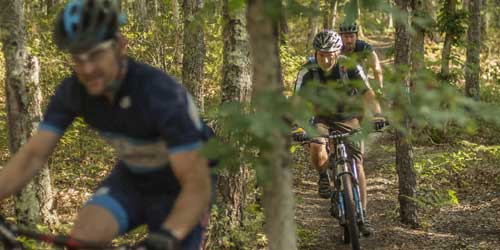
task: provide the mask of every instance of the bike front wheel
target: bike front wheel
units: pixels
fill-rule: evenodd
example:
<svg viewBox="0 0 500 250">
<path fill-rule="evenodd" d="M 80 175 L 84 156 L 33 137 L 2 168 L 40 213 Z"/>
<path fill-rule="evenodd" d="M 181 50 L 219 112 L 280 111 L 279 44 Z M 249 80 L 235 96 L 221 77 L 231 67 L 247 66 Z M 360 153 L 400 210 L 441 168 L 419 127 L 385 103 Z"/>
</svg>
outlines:
<svg viewBox="0 0 500 250">
<path fill-rule="evenodd" d="M 359 229 L 357 221 L 356 210 L 355 202 L 354 201 L 352 183 L 351 176 L 347 174 L 342 175 L 343 189 L 343 193 L 345 205 L 345 209 L 346 223 L 344 226 L 344 243 L 351 243 L 353 250 L 360 250 L 359 233 Z"/>
</svg>

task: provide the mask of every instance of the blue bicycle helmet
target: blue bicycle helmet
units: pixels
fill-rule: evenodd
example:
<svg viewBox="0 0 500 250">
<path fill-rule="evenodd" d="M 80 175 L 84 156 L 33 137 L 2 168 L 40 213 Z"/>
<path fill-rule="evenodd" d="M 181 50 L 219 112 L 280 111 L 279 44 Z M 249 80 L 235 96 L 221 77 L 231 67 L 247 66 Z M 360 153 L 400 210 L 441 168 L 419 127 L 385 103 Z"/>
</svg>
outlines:
<svg viewBox="0 0 500 250">
<path fill-rule="evenodd" d="M 120 13 L 118 0 L 71 0 L 60 13 L 55 23 L 54 38 L 56 44 L 59 49 L 73 53 L 81 53 L 93 47 L 102 42 L 116 37 L 120 25 L 125 23 L 125 16 Z"/>
</svg>

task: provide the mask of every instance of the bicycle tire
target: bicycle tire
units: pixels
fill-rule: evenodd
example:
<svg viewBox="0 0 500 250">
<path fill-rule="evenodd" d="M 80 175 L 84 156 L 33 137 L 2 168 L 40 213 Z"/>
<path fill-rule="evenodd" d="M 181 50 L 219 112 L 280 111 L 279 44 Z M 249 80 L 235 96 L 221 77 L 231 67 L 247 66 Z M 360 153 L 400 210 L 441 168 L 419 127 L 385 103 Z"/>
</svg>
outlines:
<svg viewBox="0 0 500 250">
<path fill-rule="evenodd" d="M 357 222 L 356 209 L 354 201 L 353 193 L 351 176 L 347 174 L 342 176 L 343 187 L 343 191 L 345 207 L 346 219 L 346 225 L 343 227 L 348 230 L 344 230 L 344 242 L 346 241 L 346 237 L 350 242 L 353 250 L 360 250 L 359 233 L 359 227 Z"/>
</svg>

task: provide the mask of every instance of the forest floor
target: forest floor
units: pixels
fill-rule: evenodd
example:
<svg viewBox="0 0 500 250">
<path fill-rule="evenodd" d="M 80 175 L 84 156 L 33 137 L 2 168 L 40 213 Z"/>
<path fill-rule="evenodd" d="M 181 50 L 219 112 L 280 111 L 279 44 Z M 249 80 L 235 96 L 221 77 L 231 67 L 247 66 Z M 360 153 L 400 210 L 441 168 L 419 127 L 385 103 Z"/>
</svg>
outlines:
<svg viewBox="0 0 500 250">
<path fill-rule="evenodd" d="M 362 238 L 361 244 L 364 249 L 500 249 L 500 183 L 491 183 L 485 188 L 482 184 L 485 178 L 471 175 L 488 175 L 488 179 L 499 180 L 500 172 L 500 167 L 487 172 L 470 171 L 468 178 L 478 180 L 470 182 L 470 186 L 457 191 L 458 204 L 441 206 L 436 208 L 419 209 L 420 228 L 414 229 L 399 222 L 398 211 L 398 182 L 394 164 L 394 149 L 390 135 L 386 135 L 370 145 L 366 157 L 365 165 L 367 180 L 369 218 L 375 229 L 375 234 L 368 238 Z M 318 177 L 316 171 L 311 169 L 304 151 L 297 154 L 294 185 L 297 202 L 296 214 L 301 250 L 315 250 L 350 249 L 350 245 L 342 244 L 342 231 L 337 221 L 329 215 L 329 201 L 319 198 L 317 194 L 317 183 Z M 439 146 L 435 147 L 414 147 L 415 155 L 449 151 L 449 148 Z"/>
</svg>

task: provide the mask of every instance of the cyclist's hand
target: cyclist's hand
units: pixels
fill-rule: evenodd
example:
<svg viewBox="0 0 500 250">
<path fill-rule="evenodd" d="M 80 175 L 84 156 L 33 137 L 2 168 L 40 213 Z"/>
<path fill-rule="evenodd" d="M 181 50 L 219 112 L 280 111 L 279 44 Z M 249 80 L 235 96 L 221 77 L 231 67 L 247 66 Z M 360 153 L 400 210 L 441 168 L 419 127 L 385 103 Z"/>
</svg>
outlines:
<svg viewBox="0 0 500 250">
<path fill-rule="evenodd" d="M 385 117 L 379 114 L 375 114 L 372 119 L 372 121 L 374 125 L 374 129 L 377 131 L 378 131 L 385 127 L 387 123 Z"/>
<path fill-rule="evenodd" d="M 138 245 L 137 250 L 180 250 L 180 241 L 168 230 L 162 229 L 157 232 L 150 233 L 145 240 Z"/>
<path fill-rule="evenodd" d="M 298 127 L 299 128 L 293 128 L 291 133 L 292 135 L 293 140 L 297 142 L 302 142 L 306 140 L 307 140 L 307 135 L 306 131 L 302 128 Z"/>
</svg>

